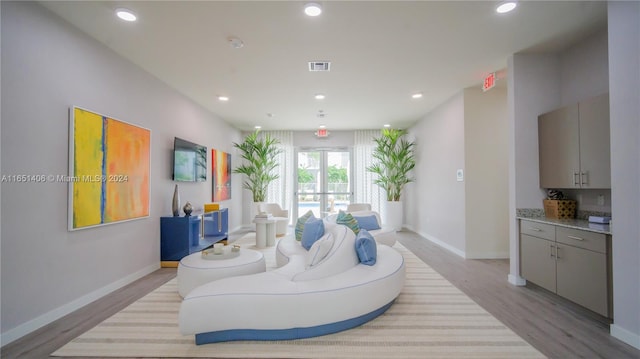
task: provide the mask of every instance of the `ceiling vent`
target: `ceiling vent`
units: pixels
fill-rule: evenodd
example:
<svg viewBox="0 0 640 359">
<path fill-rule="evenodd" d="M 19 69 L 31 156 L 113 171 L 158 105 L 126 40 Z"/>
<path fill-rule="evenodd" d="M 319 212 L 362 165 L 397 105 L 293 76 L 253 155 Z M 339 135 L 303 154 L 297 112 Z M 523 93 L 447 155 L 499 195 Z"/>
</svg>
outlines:
<svg viewBox="0 0 640 359">
<path fill-rule="evenodd" d="M 309 67 L 309 71 L 315 72 L 318 71 L 330 71 L 330 65 L 331 63 L 327 61 L 313 61 L 315 62 L 310 62 L 308 63 Z"/>
</svg>

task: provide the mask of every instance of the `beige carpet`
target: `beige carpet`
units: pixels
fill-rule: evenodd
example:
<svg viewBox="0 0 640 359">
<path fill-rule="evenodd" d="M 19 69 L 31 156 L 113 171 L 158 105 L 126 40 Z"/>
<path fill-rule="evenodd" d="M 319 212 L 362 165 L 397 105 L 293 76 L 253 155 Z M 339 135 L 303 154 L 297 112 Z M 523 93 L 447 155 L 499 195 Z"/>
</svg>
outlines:
<svg viewBox="0 0 640 359">
<path fill-rule="evenodd" d="M 406 283 L 403 290 L 391 308 L 381 316 L 359 327 L 342 332 L 314 338 L 283 341 L 242 341 L 210 344 L 195 346 L 193 336 L 182 336 L 179 332 L 177 320 L 181 299 L 177 293 L 176 279 L 172 280 L 54 352 L 54 356 L 111 357 L 196 357 L 221 358 L 540 358 L 544 356 L 410 252 L 398 243 L 394 247 L 403 254 L 406 261 Z M 263 250 L 269 271 L 275 264 L 274 247 Z M 236 242 L 250 249 L 255 240 L 252 232 Z"/>
</svg>

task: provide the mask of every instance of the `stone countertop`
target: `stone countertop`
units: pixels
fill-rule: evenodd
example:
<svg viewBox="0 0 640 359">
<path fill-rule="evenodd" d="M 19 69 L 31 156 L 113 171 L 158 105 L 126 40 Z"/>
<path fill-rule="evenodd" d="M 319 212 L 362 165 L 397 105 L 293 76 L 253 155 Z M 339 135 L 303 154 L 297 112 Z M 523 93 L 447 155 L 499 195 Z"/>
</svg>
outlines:
<svg viewBox="0 0 640 359">
<path fill-rule="evenodd" d="M 582 219 L 560 219 L 548 218 L 543 216 L 522 214 L 517 216 L 518 219 L 527 220 L 536 222 L 549 224 L 571 228 L 605 234 L 612 235 L 611 229 L 610 225 L 606 224 L 592 223 Z"/>
</svg>

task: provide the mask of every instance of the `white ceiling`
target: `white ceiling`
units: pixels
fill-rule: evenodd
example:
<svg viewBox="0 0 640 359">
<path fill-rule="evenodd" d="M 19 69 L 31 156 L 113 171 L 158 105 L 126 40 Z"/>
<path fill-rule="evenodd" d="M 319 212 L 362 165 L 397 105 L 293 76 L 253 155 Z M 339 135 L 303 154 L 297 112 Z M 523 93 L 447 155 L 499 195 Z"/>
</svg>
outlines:
<svg viewBox="0 0 640 359">
<path fill-rule="evenodd" d="M 495 13 L 496 1 L 323 1 L 323 14 L 315 18 L 304 16 L 302 1 L 116 1 L 44 1 L 44 6 L 241 130 L 252 130 L 255 125 L 262 125 L 263 129 L 312 130 L 323 124 L 330 130 L 376 129 L 387 123 L 397 128 L 406 128 L 463 88 L 480 85 L 484 76 L 497 70 L 504 77 L 507 60 L 511 54 L 524 51 L 558 51 L 606 27 L 606 3 L 590 1 L 522 1 L 512 14 Z M 138 22 L 126 23 L 113 16 L 116 7 L 125 7 L 137 12 Z M 326 59 L 332 62 L 330 73 L 309 72 L 307 62 Z M 245 43 L 242 49 L 233 49 L 228 42 L 229 37 L 238 37 Z M 422 92 L 425 96 L 418 100 L 410 98 L 414 92 Z M 320 101 L 313 99 L 316 93 L 324 93 L 327 99 Z M 223 103 L 217 100 L 218 95 L 230 96 L 230 101 Z M 323 119 L 316 116 L 321 109 L 326 115 Z"/>
</svg>

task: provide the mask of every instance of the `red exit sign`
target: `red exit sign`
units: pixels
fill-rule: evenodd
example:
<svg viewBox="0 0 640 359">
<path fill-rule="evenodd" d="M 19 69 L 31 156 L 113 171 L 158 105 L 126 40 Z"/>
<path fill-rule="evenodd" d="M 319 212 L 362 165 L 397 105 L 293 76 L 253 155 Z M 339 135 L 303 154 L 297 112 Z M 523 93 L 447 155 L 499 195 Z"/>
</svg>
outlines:
<svg viewBox="0 0 640 359">
<path fill-rule="evenodd" d="M 316 131 L 316 136 L 320 138 L 328 137 L 329 132 L 328 132 L 326 128 L 321 128 Z"/>
<path fill-rule="evenodd" d="M 494 72 L 485 77 L 482 88 L 484 90 L 482 91 L 487 91 L 495 86 L 496 78 L 496 73 Z"/>
</svg>

